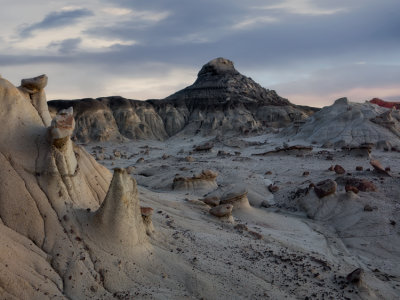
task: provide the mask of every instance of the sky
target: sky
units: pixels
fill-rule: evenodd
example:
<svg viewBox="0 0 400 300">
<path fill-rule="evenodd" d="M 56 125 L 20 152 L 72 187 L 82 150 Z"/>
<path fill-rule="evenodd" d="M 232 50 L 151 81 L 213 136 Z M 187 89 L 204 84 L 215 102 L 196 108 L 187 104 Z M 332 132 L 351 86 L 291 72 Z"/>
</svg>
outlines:
<svg viewBox="0 0 400 300">
<path fill-rule="evenodd" d="M 110 0 L 1 0 L 2 8 L 0 12 L 0 75 L 18 86 L 21 79 L 46 74 L 50 77 L 46 90 L 48 99 L 70 99 L 118 95 L 133 99 L 163 98 L 193 83 L 201 67 L 213 58 L 222 57 L 232 60 L 237 70 L 267 88 L 276 90 L 278 94 L 294 103 L 320 107 L 332 104 L 336 99 L 346 96 L 352 101 L 362 102 L 377 97 L 387 100 L 400 101 L 400 0 L 268 0 L 154 0 L 148 1 Z"/>
</svg>

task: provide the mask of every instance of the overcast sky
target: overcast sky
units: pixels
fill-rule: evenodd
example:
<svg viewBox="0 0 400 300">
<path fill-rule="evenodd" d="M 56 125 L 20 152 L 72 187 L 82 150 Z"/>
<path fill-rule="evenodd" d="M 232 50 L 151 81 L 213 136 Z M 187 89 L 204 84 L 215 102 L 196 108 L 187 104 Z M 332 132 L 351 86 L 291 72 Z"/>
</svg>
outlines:
<svg viewBox="0 0 400 300">
<path fill-rule="evenodd" d="M 353 101 L 364 101 L 375 97 L 400 101 L 400 0 L 180 0 L 153 0 L 149 1 L 109 0 L 68 1 L 60 0 L 2 0 L 0 15 L 0 75 L 19 86 L 20 79 L 45 73 L 50 77 L 47 91 L 48 99 L 67 99 L 119 95 L 134 99 L 162 98 L 193 83 L 202 65 L 215 57 L 224 57 L 233 60 L 238 71 L 295 103 L 316 106 L 330 105 L 337 98 L 346 96 Z"/>
</svg>

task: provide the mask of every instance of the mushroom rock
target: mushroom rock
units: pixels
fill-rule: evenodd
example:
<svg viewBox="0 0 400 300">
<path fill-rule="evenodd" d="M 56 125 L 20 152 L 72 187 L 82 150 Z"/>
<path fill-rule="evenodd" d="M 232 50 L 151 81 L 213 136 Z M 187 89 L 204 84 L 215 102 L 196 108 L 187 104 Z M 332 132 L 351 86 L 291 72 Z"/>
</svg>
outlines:
<svg viewBox="0 0 400 300">
<path fill-rule="evenodd" d="M 208 192 L 214 190 L 218 187 L 216 181 L 218 173 L 211 170 L 204 170 L 199 174 L 195 175 L 191 177 L 184 177 L 178 176 L 174 178 L 173 183 L 173 190 L 180 190 L 191 191 L 195 193 L 201 193 Z"/>
<path fill-rule="evenodd" d="M 21 79 L 21 85 L 19 89 L 31 102 L 36 109 L 40 116 L 45 126 L 50 126 L 51 119 L 47 103 L 46 95 L 44 89 L 48 82 L 48 77 L 45 75 L 41 75 L 36 77 L 27 79 Z"/>
<path fill-rule="evenodd" d="M 59 169 L 63 169 L 62 174 L 67 175 L 73 175 L 77 168 L 77 161 L 73 149 L 73 145 L 71 139 L 70 139 L 74 129 L 75 123 L 73 115 L 73 110 L 71 106 L 69 109 L 63 110 L 60 111 L 51 122 L 50 134 L 52 141 L 54 155 Z M 61 163 L 62 160 L 64 164 Z"/>
<path fill-rule="evenodd" d="M 233 205 L 233 210 L 241 209 L 250 207 L 249 201 L 247 197 L 248 192 L 245 188 L 238 186 L 240 187 L 235 187 L 230 190 L 226 192 L 222 195 L 220 203 L 223 204 L 229 204 Z"/>
<path fill-rule="evenodd" d="M 140 207 L 142 217 L 146 230 L 146 234 L 150 236 L 155 232 L 154 227 L 152 221 L 153 208 L 149 207 Z"/>
<path fill-rule="evenodd" d="M 105 198 L 99 209 L 89 217 L 89 235 L 95 236 L 94 240 L 101 245 L 102 248 L 110 251 L 120 251 L 124 252 L 129 251 L 133 247 L 142 244 L 146 242 L 146 230 L 139 203 L 137 187 L 136 181 L 129 175 L 125 169 L 115 168 L 113 177 L 111 181 L 109 189 Z"/>
</svg>

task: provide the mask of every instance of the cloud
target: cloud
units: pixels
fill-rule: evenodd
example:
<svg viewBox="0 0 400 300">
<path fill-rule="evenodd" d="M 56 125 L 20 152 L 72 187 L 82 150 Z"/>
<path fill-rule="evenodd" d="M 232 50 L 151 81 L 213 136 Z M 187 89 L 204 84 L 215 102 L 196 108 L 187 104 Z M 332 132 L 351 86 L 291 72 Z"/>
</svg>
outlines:
<svg viewBox="0 0 400 300">
<path fill-rule="evenodd" d="M 400 88 L 398 84 L 398 78 L 400 78 L 400 65 L 389 65 L 360 64 L 356 63 L 354 64 L 335 67 L 327 69 L 318 70 L 301 79 L 286 82 L 272 86 L 275 89 L 296 103 L 300 103 L 317 106 L 328 105 L 340 97 L 347 97 L 352 101 L 362 102 L 376 97 L 386 99 L 392 99 L 396 98 L 399 102 Z"/>
<path fill-rule="evenodd" d="M 27 26 L 20 31 L 20 37 L 25 38 L 30 37 L 34 31 L 41 30 L 45 30 L 62 27 L 74 24 L 84 17 L 93 16 L 93 12 L 87 9 L 83 8 L 75 9 L 71 9 L 67 8 L 60 11 L 52 12 L 46 15 L 42 21 Z"/>
<path fill-rule="evenodd" d="M 45 10 L 46 1 L 39 0 L 42 5 L 41 9 L 30 2 L 25 3 L 33 13 L 11 18 L 4 11 L 0 12 L 0 36 L 4 39 L 0 44 L 0 64 L 12 74 L 45 66 L 54 77 L 69 72 L 71 64 L 95 73 L 102 72 L 110 91 L 124 90 L 130 98 L 144 98 L 155 90 L 161 95 L 168 94 L 171 89 L 163 86 L 163 81 L 170 80 L 176 83 L 186 77 L 182 70 L 195 70 L 189 79 L 195 81 L 195 75 L 202 65 L 213 58 L 222 56 L 233 60 L 239 71 L 253 78 L 267 88 L 276 88 L 278 92 L 299 99 L 303 95 L 311 95 L 317 99 L 325 94 L 321 90 L 326 89 L 325 95 L 349 91 L 354 87 L 352 93 L 361 95 L 360 89 L 387 87 L 393 72 L 379 67 L 383 65 L 400 65 L 398 51 L 400 44 L 398 29 L 400 25 L 400 2 L 396 0 L 356 0 L 352 1 L 342 0 L 331 1 L 325 0 L 252 0 L 246 1 L 232 0 L 172 1 L 158 0 L 149 1 L 103 0 L 85 0 L 87 16 L 75 17 L 71 15 L 59 22 L 56 15 L 69 11 L 80 11 L 82 7 L 69 7 L 59 11 L 60 5 L 77 2 L 64 0 L 49 3 Z M 90 83 L 90 76 L 82 76 L 81 81 L 86 95 L 91 91 L 91 96 L 98 97 L 103 92 Z M 20 28 L 22 19 L 32 25 L 24 27 L 29 36 L 12 36 L 15 28 Z M 366 66 L 381 73 L 382 80 L 362 75 L 367 71 L 357 66 Z M 20 13 L 11 0 L 5 0 L 14 13 Z M 78 83 L 67 77 L 62 79 L 71 86 Z M 140 85 L 144 88 L 129 89 L 130 85 Z M 338 66 L 352 66 L 345 70 L 340 71 Z M 318 81 L 313 81 L 317 73 L 322 78 Z M 333 76 L 336 71 L 341 76 Z M 360 78 L 356 83 L 352 78 Z M 58 85 L 59 91 L 65 87 Z M 34 21 L 39 16 L 40 22 Z M 330 70 L 325 73 L 320 70 Z M 142 76 L 146 82 L 140 80 Z"/>
<path fill-rule="evenodd" d="M 62 41 L 54 42 L 50 43 L 48 46 L 48 48 L 57 48 L 60 53 L 64 54 L 68 54 L 73 52 L 76 51 L 79 45 L 82 41 L 82 39 L 80 38 L 72 38 L 70 39 L 66 39 Z"/>
<path fill-rule="evenodd" d="M 347 8 L 342 7 L 332 8 L 327 8 L 321 7 L 317 5 L 316 1 L 310 0 L 286 0 L 276 4 L 255 7 L 255 9 L 258 9 L 271 11 L 275 10 L 282 11 L 292 14 L 305 15 L 316 16 L 331 15 L 347 11 Z"/>
</svg>

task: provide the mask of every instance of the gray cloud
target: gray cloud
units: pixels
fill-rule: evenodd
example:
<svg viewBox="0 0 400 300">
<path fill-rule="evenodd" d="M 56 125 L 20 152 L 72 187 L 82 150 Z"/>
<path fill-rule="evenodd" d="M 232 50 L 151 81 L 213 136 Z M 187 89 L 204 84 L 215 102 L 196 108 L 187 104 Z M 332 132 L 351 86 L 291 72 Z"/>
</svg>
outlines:
<svg viewBox="0 0 400 300">
<path fill-rule="evenodd" d="M 60 54 L 70 54 L 74 52 L 78 49 L 78 47 L 82 40 L 81 38 L 73 38 L 69 39 L 66 39 L 61 41 L 53 42 L 48 45 L 48 48 L 57 48 Z"/>
<path fill-rule="evenodd" d="M 43 20 L 37 23 L 32 24 L 24 28 L 20 32 L 20 36 L 23 38 L 30 37 L 34 31 L 38 30 L 42 30 L 61 27 L 70 25 L 76 23 L 80 19 L 87 16 L 91 16 L 94 14 L 90 10 L 86 9 L 76 9 L 74 10 L 68 10 L 62 11 L 52 12 L 45 16 Z"/>
<path fill-rule="evenodd" d="M 170 12 L 168 17 L 152 22 L 135 17 L 116 19 L 111 23 L 98 21 L 95 26 L 83 28 L 81 40 L 75 38 L 49 44 L 59 52 L 53 55 L 33 55 L 27 50 L 25 55 L 14 55 L 7 53 L 0 54 L 0 64 L 8 65 L 41 64 L 57 64 L 57 68 L 73 64 L 84 65 L 87 70 L 93 67 L 131 77 L 158 75 L 179 68 L 200 69 L 203 64 L 215 57 L 224 56 L 234 61 L 239 71 L 258 80 L 263 85 L 268 88 L 272 77 L 274 85 L 292 93 L 313 93 L 321 96 L 326 88 L 329 92 L 351 86 L 366 87 L 390 82 L 398 73 L 381 65 L 400 66 L 398 51 L 400 44 L 400 2 L 396 0 L 360 0 L 350 1 L 340 0 L 332 2 L 327 0 L 311 1 L 298 14 L 292 7 L 277 5 L 284 3 L 297 6 L 298 1 L 232 0 L 213 1 L 209 0 L 191 2 L 179 0 L 127 1 L 123 0 L 109 1 L 104 0 L 104 8 L 110 5 L 150 13 Z M 25 36 L 31 34 L 34 30 L 71 24 L 92 13 L 86 9 L 64 17 L 52 12 L 40 22 L 27 27 Z M 133 46 L 115 45 L 103 51 L 82 50 L 79 46 L 86 38 L 127 41 L 137 41 Z M 235 26 L 246 20 L 257 20 L 249 26 Z M 274 6 L 274 9 L 256 9 L 261 6 Z M 356 65 L 357 62 L 367 62 L 364 66 Z M 366 74 L 380 74 L 380 76 L 366 76 Z M 290 74 L 289 79 L 279 74 Z M 141 95 L 132 95 L 133 99 Z"/>
</svg>

